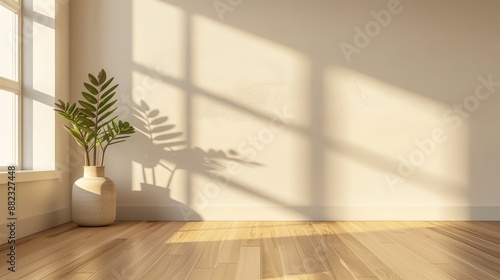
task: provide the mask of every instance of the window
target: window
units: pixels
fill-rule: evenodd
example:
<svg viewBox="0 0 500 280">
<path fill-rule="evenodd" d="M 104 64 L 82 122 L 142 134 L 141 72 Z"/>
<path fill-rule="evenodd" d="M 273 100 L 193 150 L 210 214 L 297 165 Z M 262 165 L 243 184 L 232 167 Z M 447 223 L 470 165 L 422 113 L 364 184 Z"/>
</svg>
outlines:
<svg viewBox="0 0 500 280">
<path fill-rule="evenodd" d="M 21 51 L 20 46 L 20 41 L 21 5 L 20 0 L 0 0 L 0 102 L 1 106 L 0 113 L 0 171 L 5 170 L 10 165 L 20 166 L 20 134 L 21 82 L 20 55 Z"/>
</svg>

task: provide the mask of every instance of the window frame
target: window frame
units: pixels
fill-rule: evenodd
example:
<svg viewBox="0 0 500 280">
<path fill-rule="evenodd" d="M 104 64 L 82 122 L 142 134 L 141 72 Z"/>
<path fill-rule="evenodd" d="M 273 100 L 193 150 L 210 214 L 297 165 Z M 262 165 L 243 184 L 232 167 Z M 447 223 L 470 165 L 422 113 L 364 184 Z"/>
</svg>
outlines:
<svg viewBox="0 0 500 280">
<path fill-rule="evenodd" d="M 11 92 L 16 95 L 18 100 L 17 105 L 17 125 L 16 129 L 17 135 L 16 151 L 17 155 L 17 162 L 16 169 L 22 169 L 22 105 L 23 101 L 22 88 L 22 74 L 23 52 L 22 43 L 23 45 L 22 35 L 23 25 L 22 0 L 0 0 L 0 5 L 8 9 L 17 14 L 17 37 L 15 42 L 17 45 L 17 81 L 11 80 L 0 76 L 0 89 Z M 7 170 L 8 166 L 0 166 L 0 172 Z"/>
</svg>

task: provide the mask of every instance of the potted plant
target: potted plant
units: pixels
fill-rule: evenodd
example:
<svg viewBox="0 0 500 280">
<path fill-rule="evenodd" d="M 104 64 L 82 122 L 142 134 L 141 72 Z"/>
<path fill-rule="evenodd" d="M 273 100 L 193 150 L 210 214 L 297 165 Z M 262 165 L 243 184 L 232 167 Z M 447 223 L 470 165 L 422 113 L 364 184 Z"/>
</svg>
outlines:
<svg viewBox="0 0 500 280">
<path fill-rule="evenodd" d="M 114 104 L 118 101 L 114 98 L 118 84 L 112 85 L 114 77 L 108 79 L 105 71 L 101 70 L 97 76 L 88 74 L 89 83 L 83 83 L 86 90 L 81 93 L 83 98 L 72 104 L 59 100 L 54 110 L 69 121 L 70 125 L 64 126 L 84 152 L 84 176 L 75 182 L 72 189 L 72 221 L 81 226 L 102 226 L 112 224 L 116 217 L 116 189 L 113 181 L 105 177 L 104 160 L 108 146 L 123 142 L 136 131 L 128 122 L 117 120 L 118 116 L 114 114 L 117 108 Z"/>
</svg>

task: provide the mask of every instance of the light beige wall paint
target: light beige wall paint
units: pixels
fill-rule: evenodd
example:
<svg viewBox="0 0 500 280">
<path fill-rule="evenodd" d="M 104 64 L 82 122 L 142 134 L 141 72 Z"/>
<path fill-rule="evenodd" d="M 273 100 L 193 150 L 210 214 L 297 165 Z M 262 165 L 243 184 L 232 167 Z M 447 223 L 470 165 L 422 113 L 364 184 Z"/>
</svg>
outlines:
<svg viewBox="0 0 500 280">
<path fill-rule="evenodd" d="M 66 222 L 70 221 L 70 169 L 73 164 L 69 155 L 70 147 L 69 136 L 63 128 L 63 120 L 55 115 L 52 109 L 54 100 L 60 99 L 69 100 L 69 57 L 69 2 L 62 0 L 55 1 L 25 0 L 23 6 L 24 11 L 23 30 L 23 106 L 23 157 L 24 167 L 29 170 L 52 170 L 40 173 L 23 174 L 19 172 L 16 177 L 17 182 L 16 237 L 20 238 Z M 7 212 L 2 209 L 0 213 L 0 225 L 2 229 L 0 236 L 0 245 L 7 241 L 5 222 L 7 218 Z M 0 201 L 7 201 L 7 190 L 6 185 L 0 185 Z M 2 182 L 8 180 L 2 176 Z"/>
<path fill-rule="evenodd" d="M 490 219 L 499 219 L 498 157 L 500 88 L 496 82 L 500 80 L 500 40 L 495 34 L 500 21 L 494 14 L 499 7 L 497 1 L 330 1 L 265 1 L 73 0 L 71 8 L 71 90 L 73 98 L 82 90 L 81 83 L 89 72 L 96 72 L 103 66 L 120 84 L 119 112 L 138 128 L 138 133 L 127 143 L 111 148 L 106 164 L 107 173 L 118 185 L 118 212 L 121 219 Z M 454 104 L 467 108 L 453 113 Z M 81 168 L 76 168 L 73 177 L 77 178 Z"/>
</svg>

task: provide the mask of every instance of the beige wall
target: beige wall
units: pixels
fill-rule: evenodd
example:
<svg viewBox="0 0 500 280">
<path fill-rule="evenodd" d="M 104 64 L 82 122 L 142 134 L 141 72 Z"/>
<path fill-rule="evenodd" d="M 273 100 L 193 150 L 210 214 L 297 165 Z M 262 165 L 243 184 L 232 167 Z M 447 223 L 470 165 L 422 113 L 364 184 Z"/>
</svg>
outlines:
<svg viewBox="0 0 500 280">
<path fill-rule="evenodd" d="M 62 0 L 23 0 L 23 7 L 24 16 L 23 25 L 23 133 L 23 164 L 24 168 L 31 171 L 17 172 L 16 177 L 16 202 L 17 232 L 15 237 L 19 238 L 70 221 L 70 171 L 72 164 L 69 154 L 70 148 L 69 136 L 62 126 L 63 120 L 55 115 L 53 111 L 53 102 L 58 98 L 67 100 L 69 96 L 69 2 Z M 5 243 L 7 239 L 5 223 L 8 217 L 3 204 L 0 213 L 0 244 Z M 7 202 L 7 191 L 6 185 L 0 185 L 0 201 Z M 6 174 L 1 174 L 0 182 L 7 182 Z"/>
<path fill-rule="evenodd" d="M 233 0 L 208 1 L 132 0 L 73 0 L 71 7 L 71 91 L 74 99 L 82 89 L 81 83 L 88 73 L 104 68 L 120 82 L 120 113 L 138 128 L 138 133 L 127 143 L 112 148 L 106 161 L 107 173 L 118 185 L 119 219 L 478 219 L 500 219 L 498 158 L 500 87 L 500 40 L 496 34 L 500 21 L 495 12 L 500 8 L 498 1 L 327 1 L 255 1 Z M 79 166 L 72 174 L 73 180 L 82 173 Z"/>
</svg>

